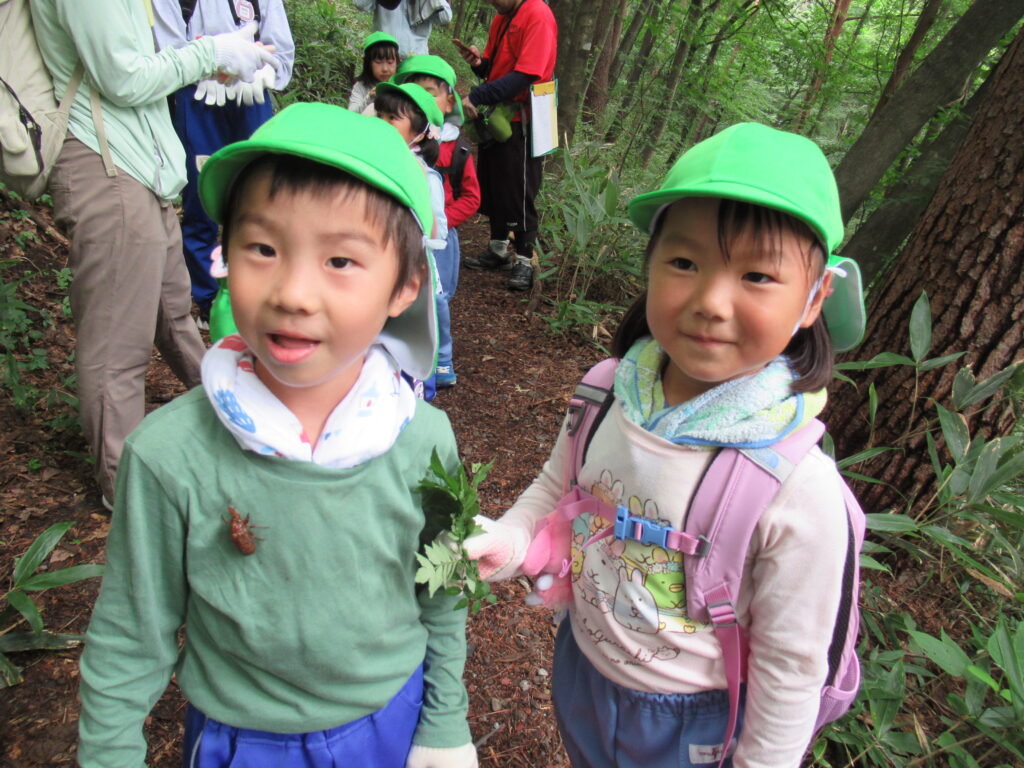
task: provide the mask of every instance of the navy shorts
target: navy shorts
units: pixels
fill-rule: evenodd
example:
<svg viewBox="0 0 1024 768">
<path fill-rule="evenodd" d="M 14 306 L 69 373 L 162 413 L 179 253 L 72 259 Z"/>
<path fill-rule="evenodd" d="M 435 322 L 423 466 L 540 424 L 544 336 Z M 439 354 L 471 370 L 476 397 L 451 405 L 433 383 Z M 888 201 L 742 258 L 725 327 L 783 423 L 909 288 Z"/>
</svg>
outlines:
<svg viewBox="0 0 1024 768">
<path fill-rule="evenodd" d="M 362 768 L 404 768 L 422 707 L 423 673 L 422 665 L 382 709 L 359 719 L 328 730 L 294 734 L 277 733 L 234 727 L 209 718 L 190 704 L 187 711 L 182 763 L 184 768 L 332 768 L 355 766 Z"/>
<path fill-rule="evenodd" d="M 655 694 L 626 688 L 609 680 L 599 673 L 578 648 L 568 620 L 564 620 L 559 628 L 555 644 L 553 675 L 553 697 L 558 725 L 566 751 L 574 768 L 718 768 L 729 709 L 728 691 L 714 690 L 689 694 Z M 742 727 L 743 703 L 741 698 L 737 735 Z M 723 765 L 731 768 L 731 757 Z"/>
</svg>

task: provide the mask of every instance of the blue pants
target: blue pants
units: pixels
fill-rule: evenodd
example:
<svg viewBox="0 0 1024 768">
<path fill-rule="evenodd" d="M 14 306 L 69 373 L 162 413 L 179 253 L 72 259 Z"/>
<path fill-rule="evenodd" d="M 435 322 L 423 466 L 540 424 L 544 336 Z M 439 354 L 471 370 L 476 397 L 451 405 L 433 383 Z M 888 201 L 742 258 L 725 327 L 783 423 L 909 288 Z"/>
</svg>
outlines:
<svg viewBox="0 0 1024 768">
<path fill-rule="evenodd" d="M 574 768 L 717 768 L 728 717 L 728 693 L 722 689 L 690 694 L 655 694 L 628 689 L 609 680 L 599 673 L 578 648 L 568 620 L 563 620 L 556 637 L 553 673 L 553 697 L 559 730 L 567 753 Z M 743 704 L 741 699 L 737 736 L 742 728 Z M 731 768 L 731 758 L 723 764 Z"/>
<path fill-rule="evenodd" d="M 210 274 L 210 254 L 217 243 L 218 227 L 202 208 L 196 183 L 202 161 L 226 144 L 248 139 L 253 131 L 272 116 L 273 109 L 268 95 L 264 104 L 238 105 L 233 102 L 220 106 L 209 106 L 194 99 L 195 85 L 188 85 L 176 92 L 174 99 L 173 124 L 186 152 L 187 183 L 182 193 L 183 216 L 182 221 L 183 250 L 192 285 L 192 295 L 197 305 L 205 309 L 209 308 L 217 291 L 217 282 Z"/>
<path fill-rule="evenodd" d="M 452 359 L 451 319 L 449 305 L 455 294 L 458 285 L 460 252 L 460 240 L 456 229 L 450 227 L 445 248 L 434 252 L 435 261 L 441 285 L 441 293 L 436 295 L 436 302 L 439 344 L 438 353 L 438 365 L 451 365 Z"/>
<path fill-rule="evenodd" d="M 295 734 L 285 734 L 232 727 L 211 719 L 190 704 L 187 710 L 182 762 L 183 768 L 343 768 L 353 765 L 362 768 L 404 768 L 422 707 L 423 675 L 421 666 L 393 698 L 379 711 L 329 730 Z"/>
</svg>

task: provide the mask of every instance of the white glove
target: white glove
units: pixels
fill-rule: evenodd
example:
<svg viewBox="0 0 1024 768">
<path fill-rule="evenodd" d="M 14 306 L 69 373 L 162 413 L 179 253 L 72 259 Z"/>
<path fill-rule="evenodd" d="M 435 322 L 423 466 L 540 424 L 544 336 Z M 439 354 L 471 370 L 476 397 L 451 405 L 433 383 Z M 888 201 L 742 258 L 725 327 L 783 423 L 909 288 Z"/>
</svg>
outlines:
<svg viewBox="0 0 1024 768">
<path fill-rule="evenodd" d="M 194 98 L 197 101 L 204 101 L 207 106 L 224 106 L 227 98 L 227 90 L 225 86 L 219 82 L 213 79 L 205 79 L 197 82 Z"/>
<path fill-rule="evenodd" d="M 469 743 L 460 747 L 450 748 L 434 748 L 413 744 L 407 757 L 406 768 L 478 768 L 478 762 L 476 750 L 473 744 Z"/>
<path fill-rule="evenodd" d="M 516 574 L 522 564 L 531 541 L 531 535 L 520 525 L 496 521 L 478 514 L 473 520 L 479 525 L 484 528 L 484 532 L 473 535 L 463 542 L 463 546 L 470 558 L 477 561 L 481 578 L 487 581 L 497 581 L 508 578 Z"/>
<path fill-rule="evenodd" d="M 213 35 L 217 71 L 230 77 L 236 77 L 244 82 L 252 82 L 258 70 L 267 64 L 276 70 L 281 64 L 272 54 L 274 46 L 262 46 L 253 42 L 258 26 L 256 22 L 251 22 L 234 32 Z"/>
<path fill-rule="evenodd" d="M 252 83 L 237 82 L 228 87 L 235 92 L 228 97 L 234 99 L 239 106 L 244 105 L 248 106 L 265 103 L 265 91 L 272 88 L 276 81 L 275 71 L 270 65 L 266 65 L 256 72 L 255 78 Z"/>
</svg>

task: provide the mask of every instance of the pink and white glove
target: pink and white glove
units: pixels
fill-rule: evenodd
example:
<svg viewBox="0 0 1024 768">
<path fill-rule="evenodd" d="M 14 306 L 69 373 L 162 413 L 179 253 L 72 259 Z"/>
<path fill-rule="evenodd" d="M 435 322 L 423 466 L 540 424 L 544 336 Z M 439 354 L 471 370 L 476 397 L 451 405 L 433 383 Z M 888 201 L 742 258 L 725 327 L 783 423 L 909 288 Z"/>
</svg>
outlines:
<svg viewBox="0 0 1024 768">
<path fill-rule="evenodd" d="M 470 537 L 463 542 L 463 546 L 470 558 L 478 561 L 480 576 L 486 581 L 499 581 L 513 576 L 519 570 L 531 541 L 530 533 L 518 524 L 496 521 L 478 514 L 473 520 L 485 530 Z"/>
<path fill-rule="evenodd" d="M 434 748 L 413 744 L 407 758 L 406 768 L 478 768 L 478 760 L 475 746 L 470 743 L 460 747 L 450 748 Z"/>
<path fill-rule="evenodd" d="M 254 38 L 259 26 L 255 22 L 251 22 L 234 32 L 212 35 L 217 72 L 226 76 L 230 79 L 236 78 L 247 83 L 253 82 L 257 73 L 263 66 L 270 65 L 275 70 L 280 67 L 280 62 L 272 53 L 275 47 L 256 44 Z"/>
</svg>

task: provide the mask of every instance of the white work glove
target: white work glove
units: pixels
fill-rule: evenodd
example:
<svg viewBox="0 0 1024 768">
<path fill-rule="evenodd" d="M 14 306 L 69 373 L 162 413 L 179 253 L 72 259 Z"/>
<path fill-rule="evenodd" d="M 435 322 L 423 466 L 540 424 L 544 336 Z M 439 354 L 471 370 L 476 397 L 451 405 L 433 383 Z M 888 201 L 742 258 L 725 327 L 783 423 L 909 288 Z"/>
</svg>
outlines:
<svg viewBox="0 0 1024 768">
<path fill-rule="evenodd" d="M 478 761 L 475 746 L 470 743 L 460 747 L 450 748 L 434 748 L 413 744 L 407 757 L 406 768 L 478 768 Z"/>
<path fill-rule="evenodd" d="M 531 541 L 530 535 L 521 525 L 499 522 L 478 514 L 473 520 L 483 528 L 484 532 L 473 535 L 463 542 L 463 546 L 470 558 L 477 561 L 480 575 L 485 581 L 498 581 L 514 576 L 521 566 Z"/>
<path fill-rule="evenodd" d="M 238 81 L 228 86 L 228 98 L 233 100 L 240 106 L 248 106 L 265 103 L 265 91 L 273 88 L 276 81 L 275 71 L 269 64 L 256 72 L 254 80 L 250 83 Z"/>
<path fill-rule="evenodd" d="M 209 106 L 224 106 L 227 98 L 227 88 L 219 82 L 213 79 L 205 79 L 197 82 L 194 98 L 197 101 L 202 101 Z"/>
<path fill-rule="evenodd" d="M 231 78 L 235 78 L 248 83 L 253 81 L 259 70 L 267 64 L 276 70 L 281 64 L 273 54 L 274 47 L 258 45 L 253 41 L 259 25 L 255 22 L 250 22 L 235 32 L 213 35 L 217 71 Z"/>
</svg>

